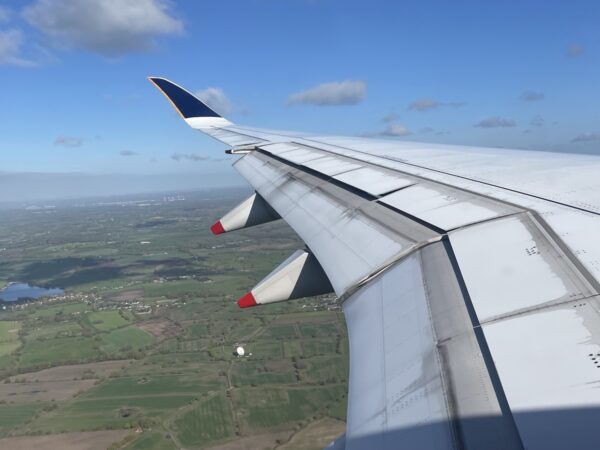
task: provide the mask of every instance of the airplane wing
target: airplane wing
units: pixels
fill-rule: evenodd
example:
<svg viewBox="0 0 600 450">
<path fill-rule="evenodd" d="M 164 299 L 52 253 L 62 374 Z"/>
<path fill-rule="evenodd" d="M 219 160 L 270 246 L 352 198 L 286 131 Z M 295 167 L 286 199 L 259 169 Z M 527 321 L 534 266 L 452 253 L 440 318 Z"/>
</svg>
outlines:
<svg viewBox="0 0 600 450">
<path fill-rule="evenodd" d="M 233 165 L 255 190 L 255 194 L 214 225 L 213 232 L 220 233 L 283 218 L 308 246 L 294 254 L 238 302 L 243 307 L 334 290 L 342 306 L 349 332 L 350 362 L 347 432 L 330 447 L 338 449 L 598 449 L 600 414 L 600 157 L 591 156 L 312 135 L 242 127 L 227 121 L 183 89 L 163 78 L 151 78 L 191 126 L 232 147 L 228 152 L 241 155 Z"/>
</svg>

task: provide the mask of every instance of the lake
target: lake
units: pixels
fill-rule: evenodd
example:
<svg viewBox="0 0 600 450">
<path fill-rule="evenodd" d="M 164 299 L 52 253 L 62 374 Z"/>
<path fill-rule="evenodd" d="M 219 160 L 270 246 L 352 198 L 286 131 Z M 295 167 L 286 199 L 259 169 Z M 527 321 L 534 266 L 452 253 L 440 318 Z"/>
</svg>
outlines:
<svg viewBox="0 0 600 450">
<path fill-rule="evenodd" d="M 0 291 L 0 300 L 10 302 L 18 301 L 20 299 L 36 299 L 40 297 L 61 295 L 65 292 L 61 289 L 57 288 L 45 288 L 31 285 L 24 283 L 14 283 L 9 285 Z"/>
</svg>

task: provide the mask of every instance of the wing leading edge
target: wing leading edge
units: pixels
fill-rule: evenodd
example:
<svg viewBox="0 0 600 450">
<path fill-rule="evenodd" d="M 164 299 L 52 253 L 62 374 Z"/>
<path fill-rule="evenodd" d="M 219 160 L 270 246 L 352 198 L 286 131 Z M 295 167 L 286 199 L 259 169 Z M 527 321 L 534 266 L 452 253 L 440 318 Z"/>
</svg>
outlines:
<svg viewBox="0 0 600 450">
<path fill-rule="evenodd" d="M 299 234 L 319 263 L 339 298 L 347 320 L 350 343 L 350 380 L 347 431 L 334 448 L 358 449 L 375 448 L 529 449 L 596 448 L 595 425 L 600 418 L 600 391 L 595 387 L 600 380 L 600 241 L 588 237 L 600 228 L 600 177 L 588 175 L 600 167 L 600 158 L 556 157 L 506 151 L 511 159 L 499 160 L 503 151 L 346 138 L 330 138 L 241 127 L 208 113 L 200 100 L 168 80 L 154 79 L 188 124 L 246 153 L 233 165 L 248 180 L 259 196 Z M 579 180 L 567 175 L 563 194 L 558 194 L 558 164 L 572 168 L 586 165 Z M 519 163 L 536 161 L 523 178 L 519 176 Z"/>
</svg>

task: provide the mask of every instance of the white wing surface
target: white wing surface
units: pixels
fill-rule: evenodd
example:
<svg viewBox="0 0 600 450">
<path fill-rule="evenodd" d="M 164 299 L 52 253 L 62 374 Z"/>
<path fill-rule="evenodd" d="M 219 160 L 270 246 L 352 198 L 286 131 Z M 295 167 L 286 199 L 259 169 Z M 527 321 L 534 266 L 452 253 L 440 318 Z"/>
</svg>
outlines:
<svg viewBox="0 0 600 450">
<path fill-rule="evenodd" d="M 338 297 L 345 313 L 350 341 L 350 384 L 346 434 L 331 446 L 349 449 L 598 449 L 597 424 L 600 418 L 600 157 L 307 135 L 236 126 L 216 114 L 189 93 L 165 79 L 152 78 L 190 125 L 231 146 L 230 152 L 242 156 L 233 164 L 265 202 L 299 234 L 318 263 Z M 293 284 L 308 281 L 297 274 L 278 277 L 280 292 L 304 292 Z M 257 304 L 247 298 L 241 306 Z M 287 294 L 277 300 L 294 297 Z"/>
</svg>

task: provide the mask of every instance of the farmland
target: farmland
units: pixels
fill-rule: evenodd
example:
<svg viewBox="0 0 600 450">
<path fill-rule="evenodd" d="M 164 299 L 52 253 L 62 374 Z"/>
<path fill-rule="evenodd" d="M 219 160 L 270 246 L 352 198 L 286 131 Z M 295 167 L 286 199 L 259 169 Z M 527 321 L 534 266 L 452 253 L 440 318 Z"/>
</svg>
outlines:
<svg viewBox="0 0 600 450">
<path fill-rule="evenodd" d="M 283 223 L 275 223 L 216 237 L 207 230 L 213 221 L 245 197 L 247 191 L 192 192 L 174 201 L 158 198 L 62 203 L 53 208 L 0 210 L 0 219 L 5 226 L 0 231 L 0 279 L 65 289 L 64 296 L 10 306 L 0 312 L 0 441 L 3 448 L 25 442 L 40 448 L 76 448 L 82 441 L 97 442 L 97 448 L 159 449 L 194 448 L 319 448 L 344 431 L 347 384 L 347 340 L 343 314 L 331 296 L 241 310 L 234 301 L 303 243 Z M 244 345 L 247 357 L 237 358 L 232 352 L 237 345 Z"/>
</svg>

